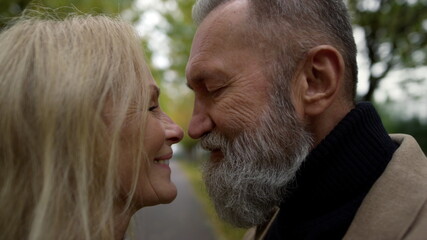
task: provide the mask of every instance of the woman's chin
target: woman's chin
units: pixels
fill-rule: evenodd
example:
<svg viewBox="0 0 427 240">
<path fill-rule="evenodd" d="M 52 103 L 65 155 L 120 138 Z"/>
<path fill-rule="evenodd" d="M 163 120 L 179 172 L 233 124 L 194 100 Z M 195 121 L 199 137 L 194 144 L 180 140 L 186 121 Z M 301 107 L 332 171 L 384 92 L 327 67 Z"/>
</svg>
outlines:
<svg viewBox="0 0 427 240">
<path fill-rule="evenodd" d="M 167 191 L 166 191 L 159 193 L 158 194 L 156 199 L 151 199 L 151 201 L 146 199 L 145 201 L 143 200 L 141 205 L 140 205 L 142 209 L 142 207 L 146 207 L 153 206 L 161 204 L 168 204 L 172 202 L 176 199 L 177 195 L 177 191 L 175 186 L 172 187 L 174 188 L 172 188 Z"/>
<path fill-rule="evenodd" d="M 160 202 L 163 204 L 168 204 L 172 202 L 176 199 L 177 194 L 176 193 L 172 196 L 168 197 L 168 199 L 165 199 L 167 200 Z"/>
<path fill-rule="evenodd" d="M 177 191 L 175 186 L 174 185 L 174 189 L 169 190 L 166 194 L 166 192 L 159 196 L 159 204 L 166 204 L 170 203 L 176 199 L 177 195 Z"/>
</svg>

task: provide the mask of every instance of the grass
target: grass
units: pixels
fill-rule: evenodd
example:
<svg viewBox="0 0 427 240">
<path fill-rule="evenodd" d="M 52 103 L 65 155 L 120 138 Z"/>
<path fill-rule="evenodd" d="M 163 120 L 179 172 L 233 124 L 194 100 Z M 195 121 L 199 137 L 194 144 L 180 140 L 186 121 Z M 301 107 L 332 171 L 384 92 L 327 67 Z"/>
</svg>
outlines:
<svg viewBox="0 0 427 240">
<path fill-rule="evenodd" d="M 245 229 L 236 228 L 226 223 L 220 219 L 216 213 L 212 203 L 209 198 L 202 180 L 201 173 L 199 169 L 197 164 L 186 161 L 179 161 L 180 166 L 181 166 L 188 178 L 196 193 L 196 195 L 199 199 L 213 226 L 217 234 L 221 240 L 236 240 L 241 239 L 246 231 Z"/>
</svg>

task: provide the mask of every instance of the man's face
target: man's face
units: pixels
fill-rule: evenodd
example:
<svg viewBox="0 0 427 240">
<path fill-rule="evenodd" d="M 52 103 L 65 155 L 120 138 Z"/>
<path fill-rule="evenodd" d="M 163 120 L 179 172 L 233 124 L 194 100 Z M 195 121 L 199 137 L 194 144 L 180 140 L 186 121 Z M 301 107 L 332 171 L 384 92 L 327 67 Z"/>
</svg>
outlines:
<svg viewBox="0 0 427 240">
<path fill-rule="evenodd" d="M 215 12 L 208 16 L 199 27 L 194 39 L 187 70 L 188 86 L 195 92 L 195 102 L 193 115 L 189 127 L 189 133 L 190 137 L 197 139 L 210 132 L 214 129 L 232 138 L 247 128 L 254 128 L 257 124 L 260 113 L 266 109 L 269 85 L 262 71 L 260 54 L 254 50 L 242 40 L 245 36 L 243 32 L 245 27 L 242 23 L 245 19 L 245 9 L 237 8 L 234 13 L 227 11 L 219 16 Z M 222 154 L 213 150 L 213 160 L 218 160 Z"/>
<path fill-rule="evenodd" d="M 245 43 L 245 24 L 247 10 L 246 1 L 233 1 L 209 14 L 199 27 L 195 37 L 187 69 L 188 86 L 195 92 L 195 106 L 188 134 L 193 138 L 201 138 L 201 144 L 204 149 L 211 151 L 211 159 L 206 162 L 203 168 L 203 175 L 209 195 L 213 199 L 217 212 L 222 218 L 239 227 L 249 227 L 260 224 L 266 221 L 273 207 L 279 204 L 283 197 L 285 188 L 308 153 L 311 140 L 297 116 L 290 101 L 276 100 L 282 98 L 281 93 L 272 90 L 276 88 L 275 83 L 267 80 L 262 70 L 264 61 L 261 53 Z M 286 82 L 291 79 L 281 79 Z"/>
</svg>

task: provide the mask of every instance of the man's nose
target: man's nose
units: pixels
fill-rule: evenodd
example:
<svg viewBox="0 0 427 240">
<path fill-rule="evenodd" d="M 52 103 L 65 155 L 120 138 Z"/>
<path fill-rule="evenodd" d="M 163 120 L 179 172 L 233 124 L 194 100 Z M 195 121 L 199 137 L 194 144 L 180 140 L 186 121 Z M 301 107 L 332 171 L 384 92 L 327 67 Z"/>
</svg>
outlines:
<svg viewBox="0 0 427 240">
<path fill-rule="evenodd" d="M 210 116 L 209 115 L 205 106 L 196 100 L 195 103 L 192 117 L 190 123 L 188 131 L 189 136 L 194 139 L 198 139 L 203 136 L 203 135 L 213 130 L 214 124 Z"/>
<path fill-rule="evenodd" d="M 184 134 L 182 128 L 178 125 L 167 115 L 165 115 L 164 123 L 165 127 L 165 135 L 167 143 L 170 145 L 180 142 L 182 139 Z"/>
</svg>

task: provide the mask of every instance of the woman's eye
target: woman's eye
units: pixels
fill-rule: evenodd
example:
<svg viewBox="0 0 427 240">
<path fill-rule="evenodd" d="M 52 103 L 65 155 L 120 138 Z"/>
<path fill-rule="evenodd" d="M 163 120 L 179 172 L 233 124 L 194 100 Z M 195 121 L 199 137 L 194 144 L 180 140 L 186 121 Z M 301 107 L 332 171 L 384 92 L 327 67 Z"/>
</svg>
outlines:
<svg viewBox="0 0 427 240">
<path fill-rule="evenodd" d="M 149 107 L 149 109 L 147 110 L 152 111 L 156 111 L 154 110 L 158 109 L 158 105 L 153 106 Z"/>
</svg>

